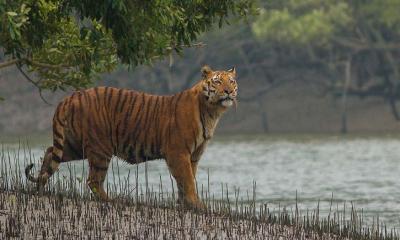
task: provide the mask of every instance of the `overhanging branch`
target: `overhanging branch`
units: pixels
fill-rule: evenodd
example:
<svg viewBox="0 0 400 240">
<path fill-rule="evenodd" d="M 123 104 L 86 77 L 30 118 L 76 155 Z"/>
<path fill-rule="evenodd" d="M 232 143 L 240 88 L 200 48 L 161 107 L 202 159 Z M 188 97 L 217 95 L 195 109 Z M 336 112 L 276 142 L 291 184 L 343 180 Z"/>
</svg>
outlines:
<svg viewBox="0 0 400 240">
<path fill-rule="evenodd" d="M 57 69 L 58 68 L 70 68 L 71 66 L 63 64 L 55 64 L 57 65 L 44 63 L 34 61 L 30 59 L 24 59 L 24 61 L 25 61 L 29 64 L 36 67 L 45 68 Z"/>
<path fill-rule="evenodd" d="M 20 59 L 12 59 L 8 61 L 0 63 L 0 69 L 3 68 L 7 67 L 20 63 L 25 63 L 32 66 L 43 68 L 57 69 L 60 68 L 69 68 L 73 67 L 68 65 L 62 64 L 51 64 L 34 61 L 34 60 L 26 58 L 22 58 Z"/>
<path fill-rule="evenodd" d="M 19 65 L 16 65 L 18 70 L 19 70 L 22 75 L 38 89 L 40 98 L 47 104 L 51 106 L 53 105 L 47 101 L 43 96 L 42 94 L 42 90 L 38 83 L 31 79 L 22 69 Z"/>
<path fill-rule="evenodd" d="M 8 61 L 0 63 L 0 69 L 3 68 L 8 67 L 17 63 L 21 60 L 17 59 L 13 59 Z"/>
</svg>

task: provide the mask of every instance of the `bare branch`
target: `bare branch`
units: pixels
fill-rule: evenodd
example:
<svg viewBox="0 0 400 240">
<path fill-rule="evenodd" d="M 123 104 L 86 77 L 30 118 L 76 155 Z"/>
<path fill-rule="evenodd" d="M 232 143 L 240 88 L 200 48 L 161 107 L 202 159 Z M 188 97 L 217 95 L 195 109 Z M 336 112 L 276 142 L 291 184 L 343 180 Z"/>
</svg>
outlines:
<svg viewBox="0 0 400 240">
<path fill-rule="evenodd" d="M 36 67 L 45 68 L 50 68 L 54 69 L 61 68 L 70 68 L 73 67 L 68 65 L 62 64 L 56 64 L 58 65 L 44 63 L 33 61 L 35 60 L 28 59 L 24 59 L 24 61 L 25 61 L 29 64 Z"/>
<path fill-rule="evenodd" d="M 244 102 L 251 102 L 264 95 L 279 87 L 284 85 L 290 82 L 291 78 L 290 77 L 285 79 L 281 79 L 278 81 L 276 81 L 271 84 L 270 85 L 259 90 L 256 93 L 249 96 L 244 96 L 240 95 L 238 100 Z"/>
<path fill-rule="evenodd" d="M 192 47 L 199 48 L 204 47 L 207 45 L 202 42 L 197 42 L 199 43 L 188 44 L 190 45 L 182 45 L 182 47 Z"/>
<path fill-rule="evenodd" d="M 380 43 L 362 42 L 336 37 L 332 39 L 334 41 L 340 45 L 354 49 L 355 51 L 370 50 L 399 50 L 400 48 L 400 43 L 388 43 L 382 44 Z"/>
<path fill-rule="evenodd" d="M 51 64 L 38 62 L 31 59 L 26 58 L 22 58 L 20 59 L 12 59 L 8 61 L 1 63 L 0 64 L 0 69 L 3 68 L 11 66 L 18 63 L 25 63 L 32 66 L 43 68 L 49 68 L 53 69 L 62 68 L 69 68 L 73 67 L 68 65 L 62 64 Z"/>
<path fill-rule="evenodd" d="M 40 98 L 47 104 L 51 106 L 53 105 L 47 101 L 43 96 L 42 94 L 42 90 L 38 84 L 38 83 L 33 80 L 22 70 L 21 66 L 17 65 L 16 65 L 18 69 L 25 78 L 30 82 L 38 89 Z"/>
<path fill-rule="evenodd" d="M 17 63 L 21 60 L 17 59 L 13 59 L 8 61 L 0 63 L 0 69 L 3 68 L 8 67 Z"/>
</svg>

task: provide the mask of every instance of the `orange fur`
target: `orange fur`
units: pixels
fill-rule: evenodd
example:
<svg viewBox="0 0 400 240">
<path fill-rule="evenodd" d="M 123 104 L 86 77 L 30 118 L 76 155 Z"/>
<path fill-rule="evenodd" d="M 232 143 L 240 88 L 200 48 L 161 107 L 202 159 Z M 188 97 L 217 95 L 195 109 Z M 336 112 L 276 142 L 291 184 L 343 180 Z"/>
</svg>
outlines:
<svg viewBox="0 0 400 240">
<path fill-rule="evenodd" d="M 195 178 L 198 162 L 208 142 L 211 138 L 220 117 L 231 104 L 236 101 L 237 88 L 234 69 L 227 71 L 213 71 L 205 65 L 202 70 L 202 80 L 190 89 L 171 96 L 158 96 L 130 90 L 107 87 L 99 87 L 76 92 L 62 101 L 57 107 L 53 121 L 53 146 L 48 149 L 45 155 L 39 176 L 35 178 L 29 175 L 30 166 L 25 170 L 29 180 L 37 182 L 39 188 L 45 184 L 47 180 L 58 168 L 59 163 L 88 158 L 90 168 L 88 179 L 88 185 L 101 199 L 108 200 L 107 195 L 103 188 L 103 184 L 111 157 L 116 156 L 132 164 L 163 158 L 165 159 L 171 173 L 176 180 L 178 186 L 180 199 L 191 206 L 198 207 L 203 206 L 196 195 Z"/>
</svg>

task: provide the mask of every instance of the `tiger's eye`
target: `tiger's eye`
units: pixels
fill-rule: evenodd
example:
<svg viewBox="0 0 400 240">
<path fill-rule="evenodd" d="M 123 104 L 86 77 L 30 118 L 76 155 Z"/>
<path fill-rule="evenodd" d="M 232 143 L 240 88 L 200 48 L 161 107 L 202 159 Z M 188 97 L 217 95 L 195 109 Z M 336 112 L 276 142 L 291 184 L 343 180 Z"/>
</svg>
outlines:
<svg viewBox="0 0 400 240">
<path fill-rule="evenodd" d="M 222 83 L 222 81 L 218 78 L 214 78 L 212 79 L 213 83 L 215 83 L 217 85 L 221 85 Z"/>
</svg>

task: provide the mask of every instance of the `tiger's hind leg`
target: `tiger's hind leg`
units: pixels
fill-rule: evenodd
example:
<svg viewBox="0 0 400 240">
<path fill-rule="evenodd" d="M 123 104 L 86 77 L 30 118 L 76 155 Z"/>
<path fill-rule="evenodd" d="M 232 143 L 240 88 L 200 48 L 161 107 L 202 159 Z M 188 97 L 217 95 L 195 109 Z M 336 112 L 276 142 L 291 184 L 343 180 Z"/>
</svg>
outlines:
<svg viewBox="0 0 400 240">
<path fill-rule="evenodd" d="M 70 162 L 68 161 L 83 159 L 83 153 L 81 148 L 71 143 L 70 139 L 66 139 L 65 141 L 58 136 L 54 136 L 54 141 L 53 146 L 48 148 L 44 156 L 39 174 L 37 178 L 34 177 L 29 173 L 34 164 L 30 164 L 25 170 L 26 177 L 31 181 L 37 183 L 37 191 L 41 192 L 51 176 L 57 171 L 60 163 L 63 162 Z"/>
<path fill-rule="evenodd" d="M 55 154 L 63 154 L 62 150 L 58 149 L 59 146 L 53 145 L 55 146 L 50 147 L 47 149 L 42 162 L 41 169 L 37 178 L 34 177 L 29 174 L 29 172 L 33 166 L 33 164 L 30 164 L 25 170 L 26 177 L 31 181 L 36 183 L 37 185 L 37 191 L 42 192 L 44 187 L 48 181 L 49 178 L 57 171 L 62 158 Z"/>
<path fill-rule="evenodd" d="M 63 150 L 63 138 L 58 137 L 58 139 L 54 134 L 53 143 L 53 147 L 49 147 L 46 152 L 44 157 L 43 160 L 40 172 L 36 182 L 37 184 L 37 191 L 42 192 L 44 187 L 48 181 L 49 178 L 58 170 L 59 164 L 60 164 L 62 160 Z"/>
<path fill-rule="evenodd" d="M 54 173 L 58 168 L 59 164 L 59 162 L 54 162 L 53 159 L 53 155 L 54 147 L 49 147 L 46 151 L 38 178 L 37 187 L 38 191 L 43 191 L 43 189 L 48 180 Z"/>
<path fill-rule="evenodd" d="M 87 181 L 89 187 L 93 193 L 94 194 L 102 200 L 104 201 L 108 201 L 110 200 L 105 190 L 104 189 L 104 183 L 107 173 L 108 168 L 111 158 L 111 157 L 100 156 L 97 154 L 88 154 L 89 168 L 89 175 Z"/>
</svg>

